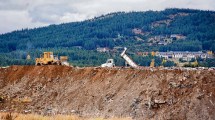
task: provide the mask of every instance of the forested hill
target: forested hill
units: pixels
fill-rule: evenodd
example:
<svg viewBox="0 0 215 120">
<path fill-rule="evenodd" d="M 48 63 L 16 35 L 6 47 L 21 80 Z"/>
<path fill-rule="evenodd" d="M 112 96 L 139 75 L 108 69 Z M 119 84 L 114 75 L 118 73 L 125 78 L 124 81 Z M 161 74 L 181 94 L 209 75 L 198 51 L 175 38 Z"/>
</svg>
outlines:
<svg viewBox="0 0 215 120">
<path fill-rule="evenodd" d="M 130 12 L 126 13 L 122 12 L 112 13 L 81 22 L 75 22 L 56 25 L 51 25 L 46 27 L 31 29 L 25 29 L 11 32 L 6 34 L 0 35 L 0 65 L 21 64 L 31 64 L 32 62 L 28 63 L 23 61 L 26 57 L 27 54 L 30 54 L 32 59 L 36 58 L 44 51 L 50 50 L 59 55 L 68 55 L 72 63 L 79 65 L 99 65 L 102 61 L 103 63 L 107 57 L 114 57 L 119 64 L 122 64 L 122 60 L 118 58 L 117 52 L 121 52 L 115 48 L 127 47 L 131 53 L 150 51 L 199 51 L 210 50 L 215 51 L 215 11 L 205 11 L 185 9 L 167 9 L 163 11 Z M 100 53 L 95 50 L 98 48 L 102 48 L 104 47 L 113 52 L 104 53 Z M 134 54 L 134 59 L 138 59 L 137 58 Z"/>
</svg>

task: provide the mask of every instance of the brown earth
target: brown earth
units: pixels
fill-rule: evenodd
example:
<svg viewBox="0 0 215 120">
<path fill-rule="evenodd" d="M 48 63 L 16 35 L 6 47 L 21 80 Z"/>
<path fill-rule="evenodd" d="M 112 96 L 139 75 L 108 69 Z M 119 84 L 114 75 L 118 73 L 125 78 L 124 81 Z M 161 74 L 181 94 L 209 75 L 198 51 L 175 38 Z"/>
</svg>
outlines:
<svg viewBox="0 0 215 120">
<path fill-rule="evenodd" d="M 86 117 L 102 117 L 106 118 L 113 117 L 131 117 L 134 119 L 149 119 L 164 120 L 171 119 L 186 120 L 184 119 L 215 120 L 215 70 L 184 70 L 176 69 L 172 70 L 162 69 L 144 69 L 114 68 L 110 69 L 106 68 L 77 68 L 62 66 L 12 66 L 8 68 L 0 68 L 0 112 L 7 112 L 9 111 L 23 113 L 35 113 L 45 115 L 65 114 L 67 115 L 74 114 Z"/>
</svg>

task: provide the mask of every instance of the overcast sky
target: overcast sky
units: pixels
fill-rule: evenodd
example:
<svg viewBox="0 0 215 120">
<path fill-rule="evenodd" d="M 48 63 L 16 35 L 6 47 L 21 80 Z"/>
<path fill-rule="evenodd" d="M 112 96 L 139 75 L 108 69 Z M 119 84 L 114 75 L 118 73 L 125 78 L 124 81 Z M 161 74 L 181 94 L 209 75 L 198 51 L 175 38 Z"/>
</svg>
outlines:
<svg viewBox="0 0 215 120">
<path fill-rule="evenodd" d="M 42 26 L 46 26 L 51 24 L 55 24 L 71 22 L 76 21 L 81 21 L 92 18 L 99 15 L 106 14 L 111 12 L 124 11 L 128 12 L 129 11 L 135 11 L 158 10 L 163 10 L 166 8 L 186 8 L 206 10 L 215 10 L 215 0 L 0 0 L 0 34 L 3 33 L 10 32 L 14 30 L 18 30 L 24 28 L 32 28 Z"/>
</svg>

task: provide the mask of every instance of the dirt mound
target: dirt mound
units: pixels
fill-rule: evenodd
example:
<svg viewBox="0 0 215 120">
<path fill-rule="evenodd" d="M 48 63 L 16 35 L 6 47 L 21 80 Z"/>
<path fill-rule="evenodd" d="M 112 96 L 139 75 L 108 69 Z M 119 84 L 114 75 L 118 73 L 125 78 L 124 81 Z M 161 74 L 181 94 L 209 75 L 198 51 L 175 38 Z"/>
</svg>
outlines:
<svg viewBox="0 0 215 120">
<path fill-rule="evenodd" d="M 12 66 L 8 68 L 0 68 L 0 112 L 12 110 L 14 112 L 46 114 L 52 115 L 57 114 L 74 114 L 87 117 L 131 117 L 135 119 L 211 119 L 215 119 L 215 70 L 181 70 L 177 69 L 173 70 L 161 69 L 147 69 L 143 70 L 119 68 L 114 68 L 110 69 L 104 68 L 75 68 L 63 66 Z"/>
</svg>

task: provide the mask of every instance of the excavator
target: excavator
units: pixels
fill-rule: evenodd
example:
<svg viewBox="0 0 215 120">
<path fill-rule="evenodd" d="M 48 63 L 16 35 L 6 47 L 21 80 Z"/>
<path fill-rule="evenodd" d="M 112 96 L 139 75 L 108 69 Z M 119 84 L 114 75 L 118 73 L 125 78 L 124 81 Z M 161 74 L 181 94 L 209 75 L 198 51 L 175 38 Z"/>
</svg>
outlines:
<svg viewBox="0 0 215 120">
<path fill-rule="evenodd" d="M 65 65 L 69 66 L 69 63 L 67 62 L 68 58 L 67 56 L 60 56 L 60 60 L 58 57 L 58 56 L 53 54 L 53 52 L 44 52 L 41 56 L 40 54 L 40 58 L 36 58 L 35 61 L 35 65 Z"/>
</svg>

